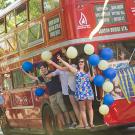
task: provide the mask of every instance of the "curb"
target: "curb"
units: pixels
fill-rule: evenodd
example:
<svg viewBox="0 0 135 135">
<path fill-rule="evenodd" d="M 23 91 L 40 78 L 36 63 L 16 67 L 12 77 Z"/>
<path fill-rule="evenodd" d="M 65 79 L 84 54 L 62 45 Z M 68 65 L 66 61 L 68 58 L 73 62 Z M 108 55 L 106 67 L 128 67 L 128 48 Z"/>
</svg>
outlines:
<svg viewBox="0 0 135 135">
<path fill-rule="evenodd" d="M 56 130 L 56 133 L 61 133 L 59 134 L 66 133 L 70 133 L 81 132 L 85 132 L 83 133 L 88 132 L 92 132 L 90 133 L 95 132 L 97 132 L 109 129 L 111 127 L 108 127 L 108 126 L 104 124 L 105 125 L 99 125 L 94 127 L 94 128 L 83 129 L 79 128 L 81 129 L 77 128 L 69 128 L 65 129 L 62 131 L 60 131 Z M 45 134 L 44 130 L 38 130 L 38 132 L 35 128 L 35 130 L 31 129 L 22 129 L 24 128 L 20 129 L 14 128 L 15 129 L 10 129 L 10 131 L 12 134 L 15 133 L 23 134 L 26 133 L 24 134 L 37 135 L 44 135 Z"/>
<path fill-rule="evenodd" d="M 87 131 L 85 132 L 97 132 L 109 129 L 111 127 L 106 126 L 108 125 L 102 124 L 104 125 L 100 125 L 93 127 L 95 128 L 89 128 L 85 129 L 79 128 L 81 129 L 77 128 L 64 129 L 66 130 L 62 131 L 63 133 L 64 131 L 67 132 L 72 132 L 72 133 L 77 131 L 77 132 L 81 131 L 80 132 L 84 131 L 83 132 Z"/>
</svg>

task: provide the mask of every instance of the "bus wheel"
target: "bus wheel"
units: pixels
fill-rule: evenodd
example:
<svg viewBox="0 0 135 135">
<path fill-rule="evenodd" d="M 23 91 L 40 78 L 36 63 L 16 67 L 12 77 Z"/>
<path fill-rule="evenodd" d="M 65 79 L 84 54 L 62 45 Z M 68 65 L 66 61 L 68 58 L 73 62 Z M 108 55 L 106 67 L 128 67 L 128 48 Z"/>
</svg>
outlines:
<svg viewBox="0 0 135 135">
<path fill-rule="evenodd" d="M 52 111 L 51 107 L 49 105 L 45 105 L 43 108 L 42 113 L 42 120 L 43 126 L 45 130 L 45 133 L 48 135 L 54 135 L 56 127 L 55 118 Z"/>
<path fill-rule="evenodd" d="M 7 118 L 5 114 L 3 114 L 0 119 L 1 119 L 1 129 L 3 133 L 3 135 L 11 135 L 10 130 L 9 124 L 8 123 Z"/>
</svg>

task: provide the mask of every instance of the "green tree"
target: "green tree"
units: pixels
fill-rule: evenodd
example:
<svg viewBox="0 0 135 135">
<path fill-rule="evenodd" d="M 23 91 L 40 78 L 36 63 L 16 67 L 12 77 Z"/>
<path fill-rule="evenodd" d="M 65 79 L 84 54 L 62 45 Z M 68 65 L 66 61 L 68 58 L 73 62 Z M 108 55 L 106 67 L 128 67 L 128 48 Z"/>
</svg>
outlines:
<svg viewBox="0 0 135 135">
<path fill-rule="evenodd" d="M 5 8 L 17 0 L 0 0 L 0 9 L 4 9 Z"/>
<path fill-rule="evenodd" d="M 41 12 L 41 1 L 39 0 L 30 0 L 29 3 L 30 19 L 30 20 L 34 19 L 40 16 Z"/>
</svg>

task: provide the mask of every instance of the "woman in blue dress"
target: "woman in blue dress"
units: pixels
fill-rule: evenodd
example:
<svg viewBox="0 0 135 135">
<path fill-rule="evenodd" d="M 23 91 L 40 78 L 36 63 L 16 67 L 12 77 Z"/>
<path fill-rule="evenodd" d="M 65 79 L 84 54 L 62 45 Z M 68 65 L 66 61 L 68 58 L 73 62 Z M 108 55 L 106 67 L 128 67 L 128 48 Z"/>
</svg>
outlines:
<svg viewBox="0 0 135 135">
<path fill-rule="evenodd" d="M 62 59 L 63 58 L 59 57 L 58 58 L 64 65 L 68 67 L 70 71 L 74 73 L 76 77 L 76 86 L 75 97 L 76 99 L 79 103 L 79 107 L 83 123 L 84 126 L 83 127 L 85 128 L 89 126 L 92 127 L 94 127 L 93 120 L 94 113 L 93 115 L 93 113 L 92 100 L 94 100 L 94 96 L 90 81 L 93 80 L 93 77 L 91 77 L 88 71 L 88 67 L 86 62 L 85 59 L 81 58 L 78 63 L 77 68 L 73 67 Z M 89 125 L 88 123 L 86 113 L 86 109 L 88 110 L 89 118 Z"/>
</svg>

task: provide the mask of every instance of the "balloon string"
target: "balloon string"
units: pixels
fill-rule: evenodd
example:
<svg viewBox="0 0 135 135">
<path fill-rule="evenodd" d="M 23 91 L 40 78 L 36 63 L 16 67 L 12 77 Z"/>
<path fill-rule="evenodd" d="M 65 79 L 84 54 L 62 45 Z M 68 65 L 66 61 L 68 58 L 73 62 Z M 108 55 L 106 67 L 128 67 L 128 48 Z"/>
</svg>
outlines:
<svg viewBox="0 0 135 135">
<path fill-rule="evenodd" d="M 99 22 L 98 24 L 93 30 L 90 34 L 89 36 L 90 40 L 92 39 L 94 35 L 98 32 L 103 25 L 104 23 L 104 21 L 105 9 L 109 1 L 110 0 L 105 0 L 102 12 L 102 18 Z"/>
</svg>

